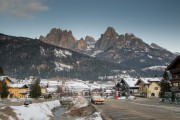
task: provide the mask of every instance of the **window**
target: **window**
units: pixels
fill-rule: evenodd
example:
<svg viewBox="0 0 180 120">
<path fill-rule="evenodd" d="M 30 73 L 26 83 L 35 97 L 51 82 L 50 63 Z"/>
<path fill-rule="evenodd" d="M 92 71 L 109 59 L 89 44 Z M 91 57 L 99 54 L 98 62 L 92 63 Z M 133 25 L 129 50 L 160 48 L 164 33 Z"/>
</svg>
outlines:
<svg viewBox="0 0 180 120">
<path fill-rule="evenodd" d="M 158 87 L 154 87 L 154 90 L 158 90 Z"/>
</svg>

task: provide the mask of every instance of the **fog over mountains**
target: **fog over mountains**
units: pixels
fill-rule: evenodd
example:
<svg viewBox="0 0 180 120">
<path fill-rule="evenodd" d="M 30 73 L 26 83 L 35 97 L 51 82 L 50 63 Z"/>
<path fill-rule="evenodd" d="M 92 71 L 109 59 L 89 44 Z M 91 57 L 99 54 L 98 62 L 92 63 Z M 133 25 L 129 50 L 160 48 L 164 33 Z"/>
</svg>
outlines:
<svg viewBox="0 0 180 120">
<path fill-rule="evenodd" d="M 23 78 L 31 75 L 36 76 L 43 78 L 60 77 L 66 77 L 77 78 L 85 80 L 95 80 L 102 76 L 114 76 L 119 74 L 123 74 L 130 75 L 135 77 L 144 76 L 152 76 L 156 75 L 160 76 L 166 67 L 177 55 L 161 47 L 154 43 L 149 45 L 142 40 L 131 33 L 121 34 L 116 33 L 115 29 L 111 27 L 108 27 L 98 40 L 94 40 L 94 38 L 90 36 L 87 36 L 78 40 L 74 37 L 72 31 L 64 30 L 53 28 L 45 37 L 41 35 L 39 39 L 33 39 L 22 37 L 18 37 L 0 34 L 0 66 L 3 66 L 6 74 L 15 77 Z"/>
</svg>

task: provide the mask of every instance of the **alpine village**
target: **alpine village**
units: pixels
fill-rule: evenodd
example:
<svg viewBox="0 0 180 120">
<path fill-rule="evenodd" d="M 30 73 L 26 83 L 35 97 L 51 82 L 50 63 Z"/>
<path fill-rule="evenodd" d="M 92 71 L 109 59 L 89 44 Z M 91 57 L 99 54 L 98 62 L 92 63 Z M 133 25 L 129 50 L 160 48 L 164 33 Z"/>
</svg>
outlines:
<svg viewBox="0 0 180 120">
<path fill-rule="evenodd" d="M 152 120 L 156 119 L 156 116 L 149 115 L 149 109 L 156 112 L 156 109 L 172 109 L 178 111 L 171 114 L 177 114 L 179 109 L 180 99 L 180 57 L 177 53 L 173 53 L 153 43 L 149 45 L 142 40 L 131 33 L 128 33 L 119 35 L 113 27 L 108 27 L 98 40 L 94 40 L 92 36 L 87 36 L 78 40 L 74 38 L 72 31 L 62 30 L 59 28 L 53 28 L 45 37 L 40 35 L 39 39 L 34 39 L 23 37 L 18 37 L 2 34 L 0 34 L 0 97 L 0 118 L 3 120 L 47 120 L 51 119 L 64 120 L 68 119 L 73 120 L 92 120 L 108 120 L 112 119 L 117 120 L 121 120 L 128 112 L 132 119 Z M 146 110 L 147 106 L 148 114 L 139 114 L 138 111 Z M 133 112 L 126 107 L 138 108 Z M 180 119 L 178 118 L 174 118 L 173 120 Z"/>
</svg>

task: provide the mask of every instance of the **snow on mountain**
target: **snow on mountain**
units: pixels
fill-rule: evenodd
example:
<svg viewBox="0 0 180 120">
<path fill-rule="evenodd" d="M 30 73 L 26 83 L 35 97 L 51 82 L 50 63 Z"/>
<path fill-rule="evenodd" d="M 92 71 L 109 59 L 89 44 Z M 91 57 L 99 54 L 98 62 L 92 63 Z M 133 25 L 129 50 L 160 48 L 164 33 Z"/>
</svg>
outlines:
<svg viewBox="0 0 180 120">
<path fill-rule="evenodd" d="M 147 56 L 152 59 L 153 57 L 150 55 Z"/>
<path fill-rule="evenodd" d="M 57 57 L 61 58 L 62 57 L 71 56 L 72 54 L 72 53 L 66 50 L 59 50 L 55 49 L 54 51 L 54 55 Z"/>
<path fill-rule="evenodd" d="M 46 55 L 45 50 L 41 45 L 40 48 L 41 55 Z"/>
<path fill-rule="evenodd" d="M 67 65 L 57 62 L 55 62 L 55 66 L 57 67 L 54 68 L 56 72 L 57 71 L 68 70 L 68 71 L 74 67 Z"/>
<path fill-rule="evenodd" d="M 152 67 L 143 68 L 142 71 L 151 70 L 164 70 L 168 67 L 166 66 L 150 66 Z"/>
<path fill-rule="evenodd" d="M 90 56 L 94 57 L 98 54 L 104 52 L 100 50 L 96 50 L 98 51 L 94 51 L 94 53 Z"/>
</svg>

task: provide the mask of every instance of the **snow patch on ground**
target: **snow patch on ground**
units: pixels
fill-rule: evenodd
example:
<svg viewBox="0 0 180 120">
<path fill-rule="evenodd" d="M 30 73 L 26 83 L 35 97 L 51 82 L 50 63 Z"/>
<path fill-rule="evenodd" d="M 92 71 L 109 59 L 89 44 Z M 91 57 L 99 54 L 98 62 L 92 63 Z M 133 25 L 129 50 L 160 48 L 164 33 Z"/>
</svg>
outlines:
<svg viewBox="0 0 180 120">
<path fill-rule="evenodd" d="M 103 120 L 99 112 L 95 112 L 94 114 L 89 117 L 85 117 L 76 119 L 77 120 Z"/>
<path fill-rule="evenodd" d="M 60 106 L 61 105 L 59 101 L 60 100 L 53 100 L 55 101 L 51 101 L 40 103 L 29 104 L 26 108 L 24 105 L 18 106 L 10 106 L 16 114 L 19 120 L 50 120 L 53 116 L 54 118 L 54 116 L 51 111 L 53 109 Z M 9 116 L 9 119 L 13 117 Z"/>
</svg>

